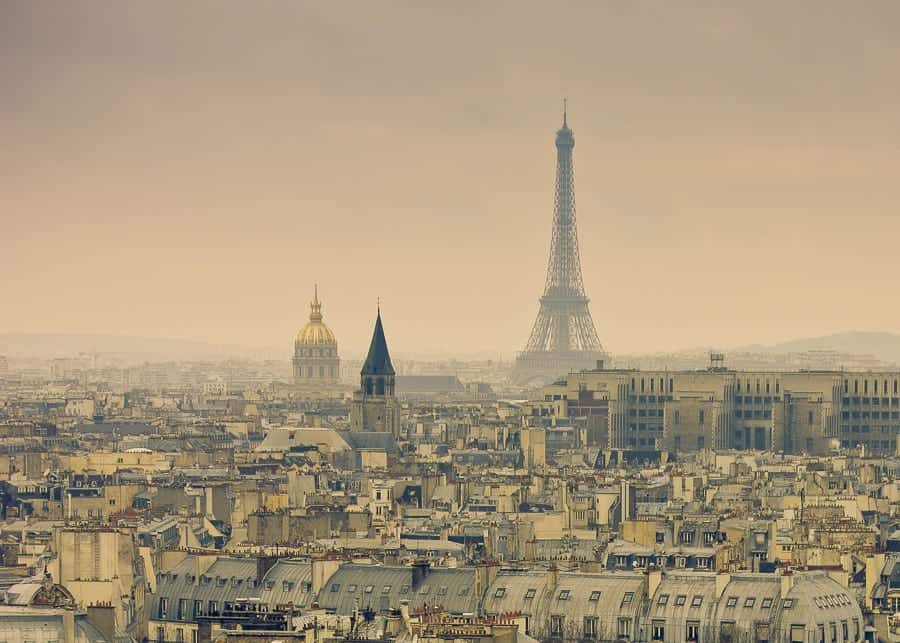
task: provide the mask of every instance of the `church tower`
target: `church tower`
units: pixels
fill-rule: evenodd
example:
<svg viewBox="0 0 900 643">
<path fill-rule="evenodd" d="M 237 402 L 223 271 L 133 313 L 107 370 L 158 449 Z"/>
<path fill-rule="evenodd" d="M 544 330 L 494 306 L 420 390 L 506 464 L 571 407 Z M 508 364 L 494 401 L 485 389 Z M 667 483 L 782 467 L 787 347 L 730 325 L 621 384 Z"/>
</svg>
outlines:
<svg viewBox="0 0 900 643">
<path fill-rule="evenodd" d="M 360 389 L 354 393 L 350 416 L 351 432 L 388 432 L 399 438 L 400 426 L 400 406 L 395 396 L 395 371 L 392 365 L 383 328 L 379 307 L 369 351 L 360 373 Z"/>
</svg>

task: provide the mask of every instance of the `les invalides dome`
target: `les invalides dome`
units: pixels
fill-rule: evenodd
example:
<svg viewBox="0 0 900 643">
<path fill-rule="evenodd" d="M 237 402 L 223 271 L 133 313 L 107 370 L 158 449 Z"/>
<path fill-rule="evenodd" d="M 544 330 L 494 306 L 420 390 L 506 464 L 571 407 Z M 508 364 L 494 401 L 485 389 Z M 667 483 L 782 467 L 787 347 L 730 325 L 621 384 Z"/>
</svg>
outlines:
<svg viewBox="0 0 900 643">
<path fill-rule="evenodd" d="M 313 386 L 338 384 L 340 376 L 340 360 L 338 354 L 337 342 L 333 333 L 324 322 L 316 287 L 311 307 L 309 321 L 298 333 L 294 344 L 293 373 L 295 384 Z"/>
</svg>

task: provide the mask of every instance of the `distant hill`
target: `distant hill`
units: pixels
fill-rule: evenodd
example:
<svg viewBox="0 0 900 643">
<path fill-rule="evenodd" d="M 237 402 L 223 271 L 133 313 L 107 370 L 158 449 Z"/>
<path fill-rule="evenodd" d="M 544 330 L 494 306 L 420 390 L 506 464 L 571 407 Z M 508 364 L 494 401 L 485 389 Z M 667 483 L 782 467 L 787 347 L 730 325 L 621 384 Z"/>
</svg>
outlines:
<svg viewBox="0 0 900 643">
<path fill-rule="evenodd" d="M 825 336 L 809 338 L 802 338 L 769 345 L 750 345 L 731 349 L 736 352 L 752 352 L 776 354 L 794 353 L 825 350 L 856 355 L 870 355 L 883 361 L 900 363 L 900 334 L 885 332 L 873 332 L 849 331 Z"/>
<path fill-rule="evenodd" d="M 255 348 L 236 345 L 216 344 L 194 340 L 173 338 L 99 335 L 85 334 L 47 334 L 7 333 L 0 335 L 0 353 L 12 357 L 24 357 L 44 359 L 75 356 L 81 353 L 95 353 L 116 355 L 133 360 L 197 360 L 252 359 L 256 360 L 275 359 L 286 359 L 291 346 L 276 348 Z"/>
</svg>

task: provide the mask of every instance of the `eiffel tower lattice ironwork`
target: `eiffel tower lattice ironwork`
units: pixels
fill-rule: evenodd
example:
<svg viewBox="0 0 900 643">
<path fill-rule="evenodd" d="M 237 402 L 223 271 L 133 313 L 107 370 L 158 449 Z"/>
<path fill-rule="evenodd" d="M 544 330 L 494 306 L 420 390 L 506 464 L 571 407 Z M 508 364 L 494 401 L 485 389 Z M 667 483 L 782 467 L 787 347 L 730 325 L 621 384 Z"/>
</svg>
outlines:
<svg viewBox="0 0 900 643">
<path fill-rule="evenodd" d="M 544 293 L 540 300 L 540 308 L 524 351 L 518 355 L 512 379 L 518 383 L 555 377 L 574 370 L 594 367 L 604 354 L 589 308 L 589 299 L 585 293 L 580 262 L 576 218 L 573 163 L 574 133 L 568 126 L 566 110 L 564 108 L 563 125 L 556 133 L 557 167 L 552 238 Z"/>
</svg>

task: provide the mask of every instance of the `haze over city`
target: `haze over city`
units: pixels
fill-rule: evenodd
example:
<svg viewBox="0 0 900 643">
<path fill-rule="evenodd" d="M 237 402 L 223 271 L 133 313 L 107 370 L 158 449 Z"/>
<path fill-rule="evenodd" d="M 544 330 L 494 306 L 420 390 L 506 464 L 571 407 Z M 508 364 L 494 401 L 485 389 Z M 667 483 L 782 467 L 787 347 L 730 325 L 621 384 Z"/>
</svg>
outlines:
<svg viewBox="0 0 900 643">
<path fill-rule="evenodd" d="M 765 343 L 850 330 L 897 331 L 900 306 L 891 294 L 898 273 L 896 205 L 899 201 L 900 5 L 894 2 L 570 3 L 499 2 L 486 4 L 209 2 L 4 2 L 0 3 L 0 134 L 3 140 L 3 310 L 0 331 L 174 337 L 245 346 L 289 346 L 318 282 L 326 319 L 348 351 L 364 352 L 378 296 L 396 351 L 472 354 L 487 351 L 511 355 L 526 343 L 544 281 L 553 207 L 554 138 L 566 96 L 577 143 L 574 154 L 581 255 L 585 287 L 601 342 L 611 352 L 633 352 Z"/>
<path fill-rule="evenodd" d="M 900 3 L 895 0 L 490 2 L 243 0 L 0 0 L 0 496 L 0 643 L 900 643 L 900 300 L 896 297 L 900 230 Z"/>
</svg>

